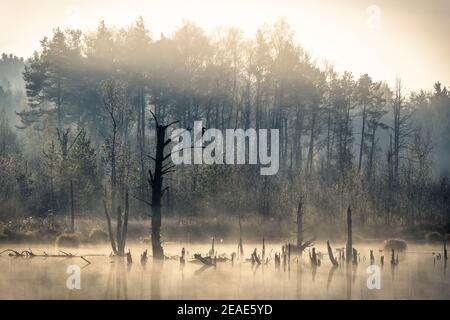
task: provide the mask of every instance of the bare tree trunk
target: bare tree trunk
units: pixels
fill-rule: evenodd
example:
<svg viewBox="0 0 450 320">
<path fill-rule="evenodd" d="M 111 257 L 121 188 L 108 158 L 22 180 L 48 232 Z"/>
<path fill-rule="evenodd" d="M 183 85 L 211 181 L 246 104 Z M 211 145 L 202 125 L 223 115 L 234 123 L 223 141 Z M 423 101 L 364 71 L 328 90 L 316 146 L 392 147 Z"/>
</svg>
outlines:
<svg viewBox="0 0 450 320">
<path fill-rule="evenodd" d="M 369 158 L 368 170 L 367 175 L 367 181 L 370 185 L 371 183 L 373 167 L 373 163 L 375 152 L 375 141 L 377 125 L 374 124 L 374 126 L 372 130 L 371 143 L 371 148 Z"/>
<path fill-rule="evenodd" d="M 111 219 L 108 212 L 107 205 L 105 200 L 103 200 L 103 205 L 106 218 L 107 222 L 109 238 L 110 238 L 112 249 L 114 254 L 117 254 L 117 250 L 114 238 L 113 237 L 112 225 L 111 224 Z"/>
<path fill-rule="evenodd" d="M 358 166 L 358 172 L 362 171 L 361 170 L 363 157 L 363 152 L 365 140 L 365 136 L 366 118 L 366 107 L 365 103 L 363 107 L 362 122 L 361 138 L 360 143 L 359 157 Z"/>
<path fill-rule="evenodd" d="M 266 252 L 265 245 L 265 240 L 263 236 L 262 243 L 262 260 L 264 264 L 265 258 L 265 250 Z"/>
<path fill-rule="evenodd" d="M 164 193 L 167 189 L 163 189 L 163 185 L 164 175 L 170 173 L 175 166 L 169 163 L 163 164 L 166 160 L 170 159 L 170 154 L 164 155 L 165 148 L 170 144 L 171 140 L 166 138 L 166 134 L 167 128 L 176 123 L 178 123 L 178 120 L 167 125 L 160 125 L 157 118 L 152 111 L 152 114 L 156 123 L 156 155 L 153 159 L 154 163 L 154 171 L 149 170 L 149 182 L 152 189 L 152 202 L 150 204 L 152 208 L 152 226 L 151 230 L 152 242 L 153 257 L 157 259 L 164 259 L 164 252 L 161 243 L 161 212 L 162 198 Z"/>
<path fill-rule="evenodd" d="M 238 219 L 239 225 L 239 246 L 238 244 L 239 249 L 239 253 L 240 257 L 243 257 L 244 253 L 243 247 L 242 236 L 242 227 L 240 213 Z"/>
<path fill-rule="evenodd" d="M 121 241 L 119 245 L 119 252 L 120 254 L 124 254 L 125 252 L 125 248 L 127 233 L 128 226 L 129 208 L 129 201 L 128 190 L 125 195 L 125 208 L 123 220 L 123 224 L 121 232 Z"/>
<path fill-rule="evenodd" d="M 313 111 L 311 122 L 310 137 L 308 153 L 307 171 L 309 174 L 312 170 L 313 159 L 314 149 L 314 142 L 316 121 L 317 115 L 316 116 L 316 111 Z"/>
<path fill-rule="evenodd" d="M 297 216 L 297 249 L 300 250 L 303 240 L 303 225 L 302 227 L 303 221 L 303 210 L 302 206 L 303 206 L 302 200 L 300 200 L 298 205 Z"/>
<path fill-rule="evenodd" d="M 122 241 L 122 214 L 120 206 L 118 207 L 117 208 L 117 217 L 116 236 L 117 245 L 118 251 L 118 255 L 123 257 L 124 253 L 121 247 Z"/>
<path fill-rule="evenodd" d="M 162 173 L 162 169 L 164 145 L 165 132 L 161 132 L 161 129 L 157 128 L 157 148 L 155 162 L 155 168 L 153 177 L 152 192 L 152 231 L 151 229 L 152 237 L 152 244 L 153 256 L 158 259 L 163 259 L 164 257 L 163 249 L 161 243 L 160 233 L 161 227 L 161 206 L 162 188 L 163 178 Z"/>
<path fill-rule="evenodd" d="M 448 259 L 448 257 L 446 244 L 447 241 L 445 236 L 444 241 L 444 260 L 447 261 Z"/>
<path fill-rule="evenodd" d="M 346 259 L 347 263 L 351 262 L 352 260 L 353 251 L 352 242 L 352 215 L 351 208 L 349 205 L 347 212 L 347 230 L 348 232 L 347 236 L 346 255 Z"/>
<path fill-rule="evenodd" d="M 72 233 L 75 232 L 74 221 L 74 204 L 73 187 L 73 182 L 74 181 L 70 180 L 70 188 L 71 206 L 71 231 Z"/>
<path fill-rule="evenodd" d="M 327 125 L 327 129 L 326 148 L 326 177 L 328 178 L 331 160 L 331 109 L 328 109 Z"/>
</svg>

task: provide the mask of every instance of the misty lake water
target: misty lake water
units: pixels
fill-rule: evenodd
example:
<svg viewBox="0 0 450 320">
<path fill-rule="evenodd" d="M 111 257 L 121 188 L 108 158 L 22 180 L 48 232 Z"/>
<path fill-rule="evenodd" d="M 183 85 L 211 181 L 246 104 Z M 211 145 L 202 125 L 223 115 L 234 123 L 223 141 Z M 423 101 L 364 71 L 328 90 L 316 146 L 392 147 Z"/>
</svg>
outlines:
<svg viewBox="0 0 450 320">
<path fill-rule="evenodd" d="M 390 253 L 377 251 L 382 248 L 382 243 L 355 246 L 360 253 L 360 263 L 356 266 L 347 267 L 344 263 L 334 270 L 326 254 L 322 258 L 320 266 L 315 269 L 311 267 L 307 253 L 302 257 L 292 256 L 290 265 L 276 269 L 273 260 L 274 253 L 280 251 L 282 244 L 266 244 L 266 252 L 273 258 L 267 265 L 256 266 L 249 262 L 218 262 L 216 267 L 205 267 L 201 263 L 193 262 L 193 253 L 207 254 L 210 245 L 170 243 L 164 245 L 167 257 L 179 255 L 183 246 L 187 249 L 189 260 L 182 269 L 177 258 L 155 263 L 150 257 L 145 267 L 139 263 L 140 255 L 145 249 L 149 249 L 148 245 L 137 243 L 129 245 L 133 258 L 133 263 L 128 266 L 126 259 L 109 258 L 110 246 L 85 246 L 75 249 L 65 249 L 73 254 L 84 255 L 92 264 L 88 264 L 80 258 L 20 258 L 10 257 L 4 252 L 0 257 L 0 299 L 284 299 L 450 299 L 450 276 L 443 259 L 436 261 L 433 252 L 438 253 L 442 251 L 441 246 L 410 245 L 407 252 L 400 254 L 398 266 L 390 267 Z M 368 290 L 367 286 L 369 249 L 374 249 L 376 265 L 380 264 L 380 255 L 385 255 L 385 263 L 381 270 L 381 289 Z M 77 290 L 68 290 L 66 283 L 69 276 L 66 269 L 71 265 L 78 265 L 81 269 L 81 288 Z M 235 244 L 218 243 L 215 248 L 219 254 L 225 253 L 229 256 L 237 249 Z M 41 246 L 31 246 L 34 254 L 58 254 L 58 249 Z M 249 257 L 255 247 L 261 250 L 261 244 L 248 245 L 244 246 L 245 256 Z M 0 251 L 8 248 L 27 250 L 29 246 L 1 244 Z M 316 250 L 326 253 L 326 246 L 318 245 Z M 343 244 L 336 244 L 337 249 Z M 88 256 L 99 254 L 105 256 Z"/>
</svg>

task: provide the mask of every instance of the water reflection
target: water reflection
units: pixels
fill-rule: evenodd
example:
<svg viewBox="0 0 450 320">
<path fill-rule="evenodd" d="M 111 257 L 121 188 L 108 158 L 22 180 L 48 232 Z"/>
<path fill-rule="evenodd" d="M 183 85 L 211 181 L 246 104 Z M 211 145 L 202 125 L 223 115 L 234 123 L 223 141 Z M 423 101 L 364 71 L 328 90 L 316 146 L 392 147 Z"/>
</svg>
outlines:
<svg viewBox="0 0 450 320">
<path fill-rule="evenodd" d="M 346 265 L 346 293 L 347 300 L 351 300 L 352 296 L 352 267 L 351 262 L 347 262 Z"/>
<path fill-rule="evenodd" d="M 302 263 L 298 263 L 297 274 L 297 284 L 296 289 L 297 295 L 297 299 L 302 299 L 302 284 L 303 272 L 303 268 L 301 264 Z"/>
<path fill-rule="evenodd" d="M 157 259 L 153 259 L 151 277 L 151 299 L 154 300 L 160 300 L 161 298 L 161 275 L 163 267 L 164 261 L 162 260 Z"/>
<path fill-rule="evenodd" d="M 126 263 L 122 257 L 112 257 L 110 264 L 106 289 L 104 297 L 106 299 L 119 299 L 124 300 L 128 299 L 127 274 L 125 265 Z"/>
<path fill-rule="evenodd" d="M 369 298 L 384 299 L 399 298 L 415 299 L 426 298 L 441 299 L 450 297 L 450 278 L 446 272 L 446 262 L 443 256 L 433 269 L 432 248 L 421 246 L 411 247 L 411 251 L 425 252 L 426 254 L 405 253 L 397 266 L 391 268 L 390 262 L 391 254 L 386 260 L 387 264 L 382 271 L 382 290 L 368 290 L 365 285 L 367 278 L 365 268 L 370 260 L 367 255 L 365 263 L 362 253 L 359 269 L 341 258 L 341 264 L 336 269 L 326 257 L 322 259 L 321 266 L 312 267 L 309 257 L 291 256 L 291 273 L 289 278 L 289 259 L 286 259 L 286 271 L 283 271 L 283 257 L 280 253 L 280 266 L 271 259 L 268 264 L 252 265 L 249 261 L 235 260 L 234 267 L 230 261 L 218 264 L 216 269 L 196 263 L 192 256 L 187 253 L 185 263 L 181 263 L 178 259 L 170 259 L 163 262 L 150 260 L 142 265 L 139 260 L 145 250 L 145 245 L 130 247 L 135 254 L 131 268 L 127 263 L 126 258 L 117 258 L 105 256 L 92 256 L 106 251 L 105 247 L 81 248 L 78 253 L 86 254 L 91 263 L 88 268 L 82 269 L 82 290 L 67 291 L 66 286 L 67 275 L 66 271 L 68 266 L 75 263 L 82 266 L 84 262 L 72 259 L 18 258 L 0 255 L 0 268 L 3 272 L 0 282 L 0 299 L 56 299 L 60 298 L 75 299 L 243 299 L 352 299 Z M 198 252 L 207 252 L 209 245 L 202 246 L 170 245 L 166 251 L 174 254 L 181 252 L 182 247 Z M 236 246 L 218 246 L 217 250 L 231 255 Z M 48 248 L 32 248 L 37 253 Z M 366 248 L 361 246 L 360 249 L 363 253 Z M 373 259 L 380 262 L 380 256 Z"/>
<path fill-rule="evenodd" d="M 338 266 L 336 265 L 332 265 L 328 274 L 327 285 L 327 294 L 328 292 L 328 291 L 333 280 L 333 276 L 335 272 L 338 268 Z"/>
</svg>

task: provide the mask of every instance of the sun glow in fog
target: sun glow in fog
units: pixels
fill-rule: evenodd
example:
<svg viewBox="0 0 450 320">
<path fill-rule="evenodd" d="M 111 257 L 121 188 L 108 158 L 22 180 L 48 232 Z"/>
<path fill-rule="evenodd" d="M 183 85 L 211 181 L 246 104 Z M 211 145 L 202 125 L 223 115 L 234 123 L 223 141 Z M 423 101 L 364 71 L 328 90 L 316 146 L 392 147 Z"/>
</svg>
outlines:
<svg viewBox="0 0 450 320">
<path fill-rule="evenodd" d="M 90 30 L 95 30 L 100 19 L 104 19 L 107 25 L 121 27 L 131 24 L 137 17 L 142 16 L 155 37 L 159 37 L 160 33 L 170 34 L 185 20 L 191 20 L 209 32 L 220 26 L 235 26 L 240 28 L 248 38 L 253 36 L 256 30 L 266 23 L 270 24 L 282 17 L 294 28 L 298 42 L 312 53 L 313 57 L 332 62 L 338 71 L 350 70 L 357 76 L 367 72 L 376 80 L 384 80 L 391 84 L 399 75 L 408 89 L 430 89 L 436 80 L 446 83 L 450 82 L 450 66 L 448 60 L 450 47 L 444 30 L 448 30 L 448 17 L 450 6 L 444 0 L 434 0 L 427 4 L 421 1 L 414 2 L 403 0 L 394 2 L 382 0 L 376 2 L 351 0 L 336 1 L 320 0 L 259 0 L 206 0 L 135 0 L 123 1 L 99 0 L 95 1 L 81 0 L 49 0 L 38 2 L 18 0 L 13 2 L 0 5 L 7 11 L 13 12 L 0 21 L 0 28 L 15 26 L 15 32 L 0 34 L 0 51 L 5 51 L 24 56 L 30 56 L 34 50 L 39 49 L 39 41 L 44 34 L 51 35 L 51 30 L 57 26 Z"/>
<path fill-rule="evenodd" d="M 379 23 L 375 29 L 372 22 L 378 18 L 375 13 L 381 15 L 381 10 L 374 13 L 373 6 L 361 7 L 355 12 L 344 6 L 340 6 L 333 3 L 321 4 L 314 1 L 304 0 L 294 1 L 239 1 L 220 1 L 214 0 L 206 1 L 196 0 L 186 1 L 180 0 L 158 1 L 150 1 L 137 0 L 128 2 L 114 1 L 99 1 L 87 6 L 70 4 L 66 9 L 66 19 L 63 24 L 68 27 L 94 30 L 99 20 L 103 18 L 108 25 L 123 26 L 129 25 L 135 21 L 136 17 L 142 16 L 152 33 L 158 37 L 160 33 L 171 34 L 185 20 L 193 21 L 210 33 L 222 26 L 235 26 L 242 30 L 246 37 L 252 37 L 259 28 L 266 24 L 270 24 L 281 18 L 285 19 L 294 28 L 296 39 L 300 44 L 312 54 L 313 58 L 332 62 L 340 72 L 349 69 L 358 75 L 370 71 L 370 65 L 377 65 L 378 61 L 370 61 L 372 45 L 378 45 L 373 41 L 381 27 Z M 378 65 L 372 74 L 374 78 L 385 79 L 395 79 L 396 73 L 384 74 L 378 71 L 386 69 Z M 364 48 L 355 48 L 356 43 L 362 44 Z M 381 16 L 377 22 L 381 23 Z"/>
</svg>

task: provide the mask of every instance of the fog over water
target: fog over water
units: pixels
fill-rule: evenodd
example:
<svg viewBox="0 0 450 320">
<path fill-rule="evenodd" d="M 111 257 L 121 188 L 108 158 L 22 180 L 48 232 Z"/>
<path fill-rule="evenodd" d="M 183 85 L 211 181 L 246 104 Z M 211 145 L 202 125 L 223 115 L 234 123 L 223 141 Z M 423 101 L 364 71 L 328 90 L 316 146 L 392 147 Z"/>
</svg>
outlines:
<svg viewBox="0 0 450 320">
<path fill-rule="evenodd" d="M 140 265 L 138 256 L 147 246 L 140 244 L 132 244 L 133 262 L 130 266 L 124 258 L 98 257 L 89 257 L 90 254 L 107 253 L 110 248 L 101 246 L 64 250 L 73 253 L 84 254 L 91 264 L 76 258 L 12 258 L 2 254 L 0 261 L 2 276 L 0 280 L 0 299 L 283 299 L 450 299 L 450 278 L 448 270 L 444 270 L 444 260 L 434 261 L 433 251 L 437 254 L 441 248 L 437 246 L 412 245 L 406 253 L 399 254 L 399 265 L 391 268 L 389 254 L 378 252 L 381 243 L 357 246 L 360 252 L 360 261 L 358 266 L 346 266 L 344 262 L 338 268 L 333 268 L 327 256 L 323 255 L 321 265 L 315 268 L 311 267 L 307 252 L 302 257 L 292 256 L 290 265 L 276 270 L 273 259 L 274 252 L 279 251 L 281 244 L 268 243 L 265 248 L 270 253 L 268 265 L 254 266 L 250 261 L 218 262 L 216 267 L 206 267 L 198 262 L 188 262 L 182 268 L 177 258 L 155 263 L 151 258 L 145 266 Z M 381 289 L 368 290 L 367 285 L 367 273 L 369 249 L 375 249 L 375 265 L 380 265 L 380 254 L 387 255 L 385 264 L 381 269 Z M 168 256 L 179 255 L 182 247 L 186 248 L 191 261 L 194 253 L 206 253 L 210 247 L 203 245 L 170 243 L 165 246 Z M 65 285 L 70 274 L 66 273 L 68 266 L 75 264 L 81 267 L 81 290 L 69 290 Z M 229 254 L 237 248 L 231 244 L 218 244 L 216 248 L 219 253 Z M 48 248 L 35 246 L 32 251 L 38 255 L 42 250 L 52 253 Z M 248 254 L 257 246 L 259 251 L 260 244 L 248 245 L 243 248 Z M 326 247 L 318 246 L 317 250 L 326 254 Z"/>
</svg>

